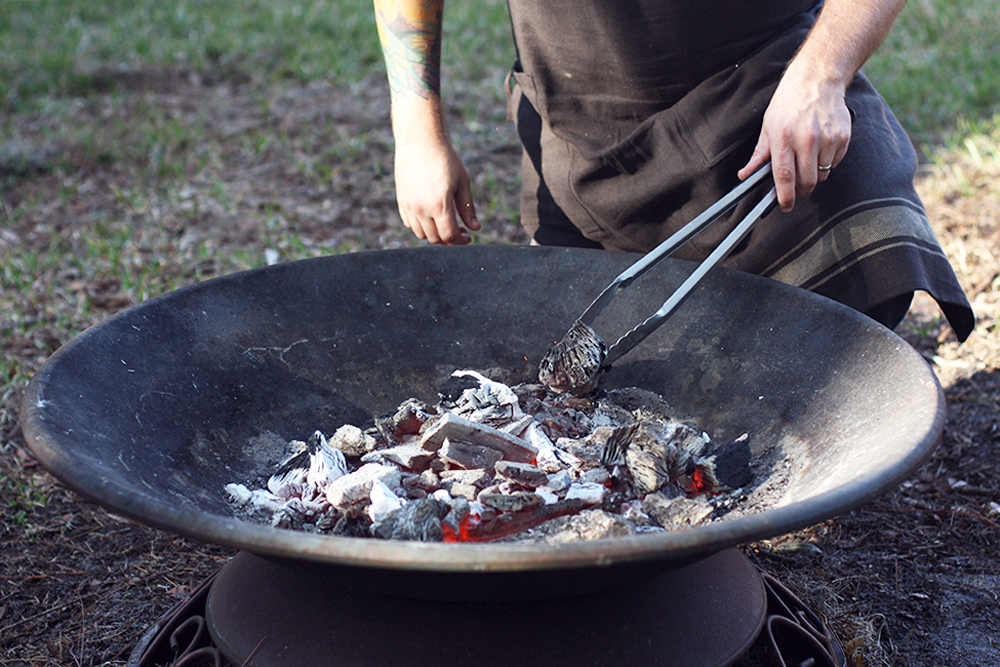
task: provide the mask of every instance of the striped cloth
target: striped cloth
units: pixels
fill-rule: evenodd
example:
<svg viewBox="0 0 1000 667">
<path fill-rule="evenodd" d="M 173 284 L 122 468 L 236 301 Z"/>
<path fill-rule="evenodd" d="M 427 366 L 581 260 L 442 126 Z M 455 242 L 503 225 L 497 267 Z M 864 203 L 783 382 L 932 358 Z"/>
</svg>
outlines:
<svg viewBox="0 0 1000 667">
<path fill-rule="evenodd" d="M 736 172 L 749 158 L 759 133 L 762 116 L 784 68 L 815 19 L 815 9 L 799 14 L 737 64 L 723 68 L 659 111 L 630 121 L 621 104 L 609 105 L 607 90 L 596 96 L 601 106 L 569 103 L 559 85 L 544 83 L 555 79 L 546 60 L 530 50 L 544 38 L 532 31 L 530 40 L 519 39 L 530 20 L 511 3 L 519 58 L 513 70 L 514 85 L 509 88 L 511 109 L 523 147 L 522 223 L 536 243 L 648 252 L 737 184 Z M 848 155 L 812 195 L 786 214 L 776 210 L 761 220 L 723 264 L 808 289 L 870 314 L 886 303 L 903 301 L 901 318 L 914 291 L 924 290 L 935 298 L 959 339 L 964 341 L 975 325 L 973 312 L 933 231 L 912 182 L 918 162 L 911 143 L 887 105 L 861 73 L 848 89 L 847 102 L 855 118 Z M 678 250 L 674 257 L 701 261 L 761 197 L 769 182 L 745 199 L 734 211 Z M 579 42 L 561 34 L 559 43 L 612 55 L 616 46 L 592 37 Z M 595 113 L 613 107 L 616 114 L 603 125 Z M 617 54 L 609 59 L 619 62 L 631 54 Z M 551 48 L 539 51 L 551 59 Z M 649 103 L 636 104 L 645 113 Z"/>
</svg>

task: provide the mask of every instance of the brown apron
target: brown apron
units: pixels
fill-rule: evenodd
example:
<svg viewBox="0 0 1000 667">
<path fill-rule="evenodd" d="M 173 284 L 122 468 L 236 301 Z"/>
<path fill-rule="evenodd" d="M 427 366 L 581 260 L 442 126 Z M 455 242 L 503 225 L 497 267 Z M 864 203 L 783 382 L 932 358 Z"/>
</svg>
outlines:
<svg viewBox="0 0 1000 667">
<path fill-rule="evenodd" d="M 653 93 L 644 97 L 641 86 L 651 78 L 622 63 L 647 57 L 649 36 L 640 36 L 620 53 L 621 35 L 601 29 L 576 37 L 565 32 L 580 22 L 564 22 L 553 46 L 539 28 L 532 13 L 546 13 L 549 4 L 510 0 L 518 58 L 512 73 L 511 108 L 523 146 L 522 224 L 537 243 L 647 252 L 737 184 L 736 172 L 747 162 L 759 134 L 763 114 L 783 70 L 815 20 L 816 7 L 765 25 L 764 42 L 733 38 L 731 27 L 720 31 L 752 51 L 727 66 L 701 65 L 715 72 L 680 87 L 660 80 L 652 82 Z M 974 326 L 974 314 L 934 234 L 913 185 L 917 157 L 907 136 L 883 100 L 862 74 L 848 89 L 847 103 L 855 117 L 848 154 L 826 181 L 787 215 L 776 210 L 761 220 L 723 265 L 809 289 L 869 314 L 883 304 L 906 298 L 916 290 L 925 290 L 937 300 L 960 340 L 965 340 Z M 680 249 L 674 257 L 702 260 L 760 198 L 751 195 L 731 213 Z M 580 72 L 565 65 L 581 61 L 580 50 L 594 51 L 593 62 L 605 59 L 633 76 L 618 96 L 606 72 L 589 86 Z M 586 20 L 614 23 L 607 12 L 580 13 Z M 728 19 L 740 25 L 753 25 L 745 16 Z"/>
</svg>

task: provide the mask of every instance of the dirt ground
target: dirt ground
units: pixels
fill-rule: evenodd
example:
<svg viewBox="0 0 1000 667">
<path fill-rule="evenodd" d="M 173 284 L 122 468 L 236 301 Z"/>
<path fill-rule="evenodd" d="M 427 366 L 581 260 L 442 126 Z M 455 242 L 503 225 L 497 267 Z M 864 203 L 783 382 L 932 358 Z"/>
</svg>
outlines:
<svg viewBox="0 0 1000 667">
<path fill-rule="evenodd" d="M 862 508 L 801 532 L 742 547 L 751 560 L 792 586 L 830 622 L 848 651 L 850 665 L 901 665 L 913 667 L 969 667 L 1000 664 L 1000 346 L 1000 231 L 997 163 L 954 159 L 926 168 L 919 185 L 937 232 L 980 318 L 977 331 L 960 346 L 930 299 L 920 298 L 897 332 L 926 358 L 946 390 L 948 417 L 942 442 L 931 458 L 897 489 Z M 262 257 L 274 241 L 268 230 L 276 224 L 317 252 L 390 247 L 415 243 L 394 212 L 385 88 L 378 82 L 345 91 L 315 86 L 262 91 L 242 81 L 207 81 L 178 74 L 134 73 L 122 79 L 114 94 L 89 100 L 78 113 L 97 128 L 143 105 L 161 108 L 179 123 L 198 123 L 210 158 L 194 169 L 180 197 L 149 197 L 143 209 L 127 198 L 144 187 L 136 171 L 68 145 L 31 143 L 40 134 L 26 117 L 23 139 L 32 148 L 28 160 L 0 162 L 12 185 L 3 195 L 5 214 L 30 201 L 0 232 L 0 252 L 13 253 L 36 247 L 54 228 L 67 235 L 86 234 L 97 212 L 119 211 L 134 218 L 134 225 L 168 229 L 178 248 L 202 245 L 210 250 L 184 278 L 199 279 L 220 271 L 210 254 L 238 248 Z M 3 484 L 3 537 L 0 543 L 0 665 L 123 665 L 144 630 L 233 554 L 228 549 L 195 543 L 115 516 L 60 486 L 33 460 L 15 423 L 2 430 L 2 473 L 25 484 Z M 478 240 L 485 243 L 524 243 L 524 236 L 509 217 L 517 209 L 518 151 L 496 102 L 483 110 L 477 126 L 452 123 L 479 192 L 489 192 L 497 203 L 479 214 L 487 229 Z M 64 341 L 57 335 L 48 340 L 6 340 L 5 349 L 24 367 L 34 367 Z M 103 310 L 95 322 L 137 300 L 112 281 L 65 288 L 87 290 Z M 237 140 L 260 128 L 282 134 L 285 140 L 251 155 Z M 346 138 L 365 137 L 362 149 L 333 157 L 329 146 Z M 3 397 L 7 410 L 15 409 L 20 394 Z"/>
</svg>

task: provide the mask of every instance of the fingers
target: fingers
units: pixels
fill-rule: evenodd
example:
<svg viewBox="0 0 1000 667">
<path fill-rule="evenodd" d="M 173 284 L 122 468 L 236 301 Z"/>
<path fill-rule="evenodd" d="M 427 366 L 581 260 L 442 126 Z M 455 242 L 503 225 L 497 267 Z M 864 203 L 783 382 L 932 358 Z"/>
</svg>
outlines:
<svg viewBox="0 0 1000 667">
<path fill-rule="evenodd" d="M 464 245 L 473 241 L 469 231 L 477 231 L 482 227 L 478 221 L 472 197 L 470 178 L 460 159 L 447 141 L 435 141 L 428 144 L 419 142 L 416 146 L 403 142 L 397 144 L 395 171 L 397 202 L 402 221 L 418 238 L 435 244 Z"/>
<path fill-rule="evenodd" d="M 439 205 L 429 209 L 419 208 L 407 209 L 400 206 L 400 215 L 404 224 L 419 238 L 434 244 L 451 245 L 466 245 L 473 239 L 467 230 L 479 231 L 481 226 L 476 217 L 475 207 L 467 186 L 462 193 L 453 199 L 449 197 Z"/>
<path fill-rule="evenodd" d="M 797 199 L 808 197 L 817 185 L 827 180 L 832 172 L 845 157 L 850 139 L 850 123 L 845 124 L 836 123 L 788 125 L 772 124 L 774 130 L 770 133 L 766 122 L 754 151 L 749 161 L 737 174 L 743 180 L 770 159 L 780 209 L 784 212 L 791 212 Z"/>
</svg>

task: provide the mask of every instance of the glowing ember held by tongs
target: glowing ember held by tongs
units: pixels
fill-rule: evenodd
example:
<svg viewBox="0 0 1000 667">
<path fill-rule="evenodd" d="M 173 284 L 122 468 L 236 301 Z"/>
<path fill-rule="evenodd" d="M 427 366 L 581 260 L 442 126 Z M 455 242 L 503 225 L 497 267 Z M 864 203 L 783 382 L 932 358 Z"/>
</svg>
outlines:
<svg viewBox="0 0 1000 667">
<path fill-rule="evenodd" d="M 776 203 L 776 190 L 772 187 L 751 211 L 723 240 L 664 303 L 658 311 L 622 336 L 609 348 L 591 325 L 615 296 L 630 286 L 632 282 L 731 209 L 772 172 L 769 162 L 762 167 L 698 216 L 627 269 L 608 285 L 573 324 L 562 340 L 554 344 L 540 363 L 539 380 L 556 391 L 585 396 L 596 388 L 602 371 L 608 370 L 611 364 L 633 348 L 663 323 L 666 319 L 685 299 L 711 268 L 717 265 L 745 236 L 756 222 L 770 211 Z"/>
</svg>

